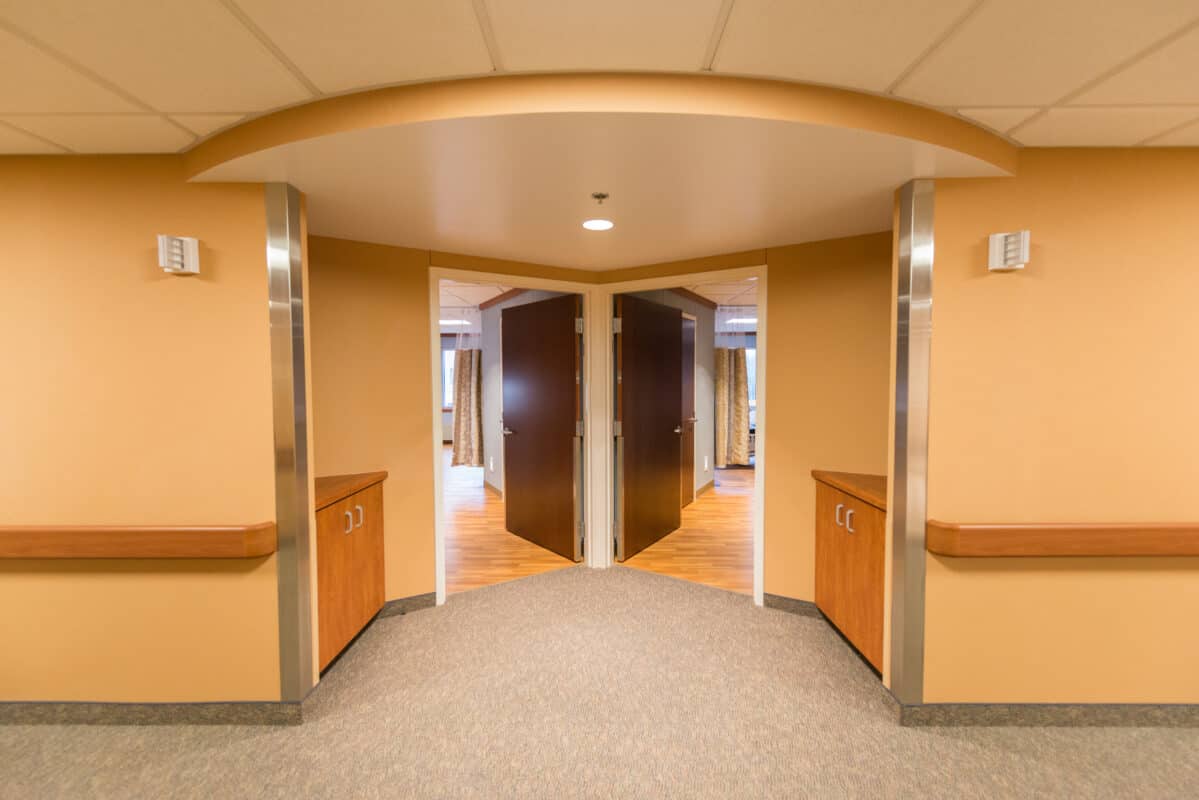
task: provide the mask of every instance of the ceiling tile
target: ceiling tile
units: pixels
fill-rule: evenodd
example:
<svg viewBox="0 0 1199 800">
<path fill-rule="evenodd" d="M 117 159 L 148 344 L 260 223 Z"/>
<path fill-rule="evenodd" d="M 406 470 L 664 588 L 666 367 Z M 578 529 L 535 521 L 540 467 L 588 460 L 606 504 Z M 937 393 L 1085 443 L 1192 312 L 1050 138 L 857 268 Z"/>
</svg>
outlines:
<svg viewBox="0 0 1199 800">
<path fill-rule="evenodd" d="M 54 58 L 28 42 L 0 27 L 0 113 L 14 112 L 111 111 L 135 111 L 139 109 L 84 75 Z"/>
<path fill-rule="evenodd" d="M 1199 113 L 1199 108 L 1171 107 L 1150 108 L 1136 107 L 1132 108 L 1061 108 L 1049 110 L 1046 114 L 1012 132 L 1013 137 L 1025 145 L 1054 147 L 1077 146 L 1131 146 L 1192 119 Z"/>
<path fill-rule="evenodd" d="M 8 155 L 29 154 L 60 154 L 66 152 L 63 148 L 55 146 L 25 132 L 12 127 L 8 124 L 0 123 L 0 154 Z"/>
<path fill-rule="evenodd" d="M 721 305 L 756 305 L 756 292 L 757 282 L 753 279 L 747 279 L 742 281 L 704 284 L 686 287 L 689 290 Z"/>
<path fill-rule="evenodd" d="M 958 109 L 958 113 L 965 117 L 978 122 L 1000 133 L 1004 133 L 1030 117 L 1040 109 L 1036 107 L 1019 107 L 1017 108 L 966 108 Z"/>
<path fill-rule="evenodd" d="M 0 0 L 0 15 L 157 110 L 204 112 L 258 111 L 306 99 L 311 95 L 294 77 L 221 3 L 186 0 L 55 0 Z"/>
<path fill-rule="evenodd" d="M 1199 24 L 1186 34 L 1121 71 L 1074 100 L 1081 104 L 1098 104 L 1199 103 Z"/>
<path fill-rule="evenodd" d="M 952 107 L 1050 105 L 1191 21 L 1196 16 L 1196 0 L 1152 0 L 1096 3 L 1091 0 L 1009 0 L 987 3 L 901 83 L 896 92 L 905 97 L 937 105 Z"/>
<path fill-rule="evenodd" d="M 1195 147 L 1199 147 L 1199 116 L 1193 123 L 1180 128 L 1150 142 L 1150 146 Z"/>
<path fill-rule="evenodd" d="M 608 0 L 604 2 L 563 2 L 559 0 L 486 0 L 503 67 L 510 70 L 696 70 L 700 68 L 721 7 L 721 0 Z"/>
<path fill-rule="evenodd" d="M 240 6 L 301 71 L 323 91 L 330 92 L 437 77 L 487 73 L 493 68 L 470 0 L 357 0 L 352 3 L 330 3 L 325 0 L 238 0 Z"/>
<path fill-rule="evenodd" d="M 8 118 L 4 120 L 80 153 L 149 153 L 176 152 L 193 141 L 193 137 L 156 115 L 124 115 L 92 114 L 88 115 L 28 115 Z"/>
<path fill-rule="evenodd" d="M 878 91 L 886 90 L 942 33 L 972 5 L 975 0 L 913 0 L 903 3 L 881 3 L 876 0 L 738 0 L 732 10 L 713 68 L 721 72 L 764 75 Z"/>
<path fill-rule="evenodd" d="M 171 119 L 201 137 L 207 136 L 217 131 L 230 126 L 243 119 L 245 115 L 237 114 L 176 114 L 170 116 Z"/>
</svg>

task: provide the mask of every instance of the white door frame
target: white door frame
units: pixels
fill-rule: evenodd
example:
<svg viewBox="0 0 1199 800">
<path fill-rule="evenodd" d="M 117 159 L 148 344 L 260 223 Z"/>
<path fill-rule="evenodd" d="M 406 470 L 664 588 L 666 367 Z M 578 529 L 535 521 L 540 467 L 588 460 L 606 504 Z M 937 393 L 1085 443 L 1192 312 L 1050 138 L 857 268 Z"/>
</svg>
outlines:
<svg viewBox="0 0 1199 800">
<path fill-rule="evenodd" d="M 584 486 L 585 565 L 594 568 L 608 568 L 614 563 L 612 540 L 614 519 L 613 444 L 614 366 L 612 340 L 612 299 L 615 294 L 677 287 L 699 283 L 735 281 L 756 276 L 758 311 L 757 351 L 756 468 L 753 504 L 753 598 L 755 605 L 763 605 L 764 541 L 764 488 L 766 476 L 766 361 L 767 323 L 766 314 L 767 268 L 763 265 L 603 284 L 586 283 L 439 267 L 429 268 L 430 360 L 433 389 L 431 394 L 435 512 L 435 581 L 437 605 L 446 602 L 445 537 L 442 472 L 439 289 L 441 279 L 486 283 L 580 294 L 583 298 L 584 334 L 583 348 Z"/>
</svg>

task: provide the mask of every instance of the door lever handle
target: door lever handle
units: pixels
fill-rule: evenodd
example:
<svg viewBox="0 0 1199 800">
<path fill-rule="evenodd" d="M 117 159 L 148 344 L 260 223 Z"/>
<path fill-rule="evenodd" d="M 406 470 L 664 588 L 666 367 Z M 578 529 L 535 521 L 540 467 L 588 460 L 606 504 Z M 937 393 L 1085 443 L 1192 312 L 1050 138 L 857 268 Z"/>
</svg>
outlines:
<svg viewBox="0 0 1199 800">
<path fill-rule="evenodd" d="M 502 427 L 502 435 L 507 436 L 516 432 L 506 427 Z"/>
<path fill-rule="evenodd" d="M 673 431 L 676 434 L 681 434 L 682 432 L 682 427 L 680 426 L 676 426 Z"/>
</svg>

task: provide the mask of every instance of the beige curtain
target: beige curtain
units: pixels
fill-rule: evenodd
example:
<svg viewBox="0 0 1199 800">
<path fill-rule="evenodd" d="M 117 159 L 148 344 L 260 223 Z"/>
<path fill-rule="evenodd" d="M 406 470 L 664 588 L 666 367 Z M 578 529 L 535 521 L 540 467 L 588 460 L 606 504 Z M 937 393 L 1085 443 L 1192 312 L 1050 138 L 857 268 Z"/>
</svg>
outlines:
<svg viewBox="0 0 1199 800">
<path fill-rule="evenodd" d="M 749 396 L 745 348 L 715 348 L 715 355 L 715 425 L 716 443 L 715 466 L 750 465 Z"/>
<path fill-rule="evenodd" d="M 455 351 L 454 372 L 454 395 L 452 461 L 452 466 L 483 466 L 483 448 L 481 424 L 481 349 L 460 349 Z"/>
</svg>

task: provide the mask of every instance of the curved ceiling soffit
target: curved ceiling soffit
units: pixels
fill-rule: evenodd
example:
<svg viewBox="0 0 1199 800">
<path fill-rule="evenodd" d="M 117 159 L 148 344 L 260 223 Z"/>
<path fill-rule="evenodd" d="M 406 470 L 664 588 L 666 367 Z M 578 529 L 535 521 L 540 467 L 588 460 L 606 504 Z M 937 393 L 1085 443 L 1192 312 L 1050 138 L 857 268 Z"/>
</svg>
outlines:
<svg viewBox="0 0 1199 800">
<path fill-rule="evenodd" d="M 356 130 L 473 117 L 545 113 L 648 113 L 717 116 L 783 121 L 856 129 L 897 136 L 951 149 L 985 161 L 1010 174 L 1015 172 L 1019 149 L 1006 140 L 959 118 L 898 100 L 837 88 L 761 79 L 681 74 L 586 73 L 576 74 L 510 75 L 403 85 L 336 96 L 285 109 L 249 121 L 208 139 L 183 155 L 187 178 L 194 178 L 219 165 L 246 155 L 297 141 Z"/>
</svg>

